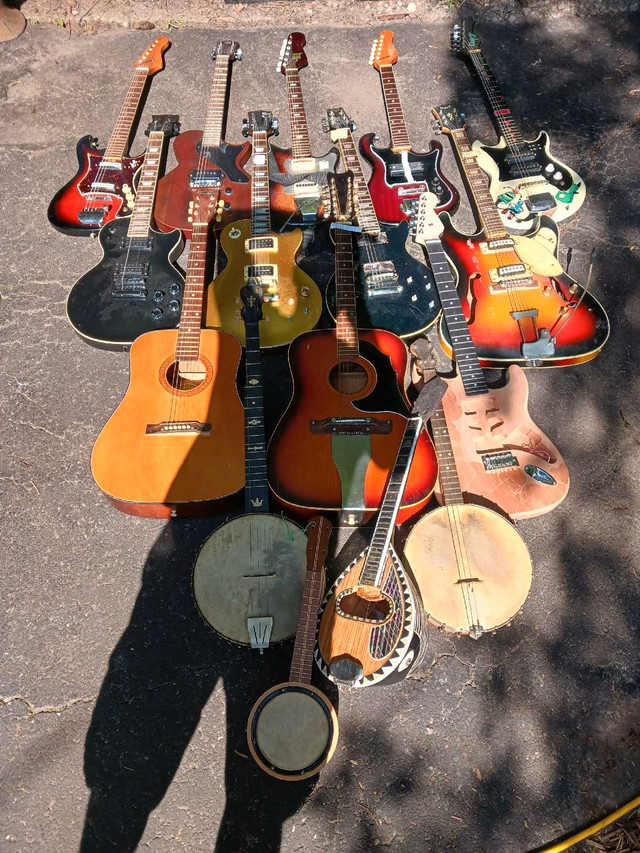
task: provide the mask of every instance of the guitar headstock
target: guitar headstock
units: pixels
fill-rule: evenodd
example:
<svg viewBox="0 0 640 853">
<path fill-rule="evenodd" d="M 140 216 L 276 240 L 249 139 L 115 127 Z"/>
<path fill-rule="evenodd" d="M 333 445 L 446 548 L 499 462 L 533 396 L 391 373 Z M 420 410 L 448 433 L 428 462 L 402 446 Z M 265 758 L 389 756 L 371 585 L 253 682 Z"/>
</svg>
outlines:
<svg viewBox="0 0 640 853">
<path fill-rule="evenodd" d="M 242 304 L 241 314 L 242 318 L 245 323 L 257 323 L 262 319 L 263 315 L 262 307 L 263 301 L 263 293 L 261 288 L 256 279 L 250 278 L 247 283 L 241 288 L 240 293 Z"/>
<path fill-rule="evenodd" d="M 430 192 L 424 192 L 420 194 L 416 216 L 414 240 L 421 245 L 425 245 L 427 241 L 439 239 L 444 230 L 444 225 L 437 214 L 435 209 L 438 203 L 438 199 L 436 195 Z"/>
<path fill-rule="evenodd" d="M 215 60 L 219 57 L 227 57 L 231 63 L 236 60 L 241 60 L 243 53 L 237 41 L 226 40 L 222 40 L 218 42 L 211 55 L 211 59 Z"/>
<path fill-rule="evenodd" d="M 351 223 L 356 218 L 357 208 L 356 193 L 354 187 L 354 177 L 351 171 L 328 175 L 326 188 L 324 196 L 324 218 L 343 223 Z"/>
<path fill-rule="evenodd" d="M 306 43 L 306 39 L 303 33 L 297 32 L 293 32 L 288 35 L 283 42 L 276 70 L 283 74 L 289 69 L 295 69 L 299 70 L 307 67 L 308 61 L 303 49 Z"/>
<path fill-rule="evenodd" d="M 164 36 L 160 36 L 153 41 L 134 63 L 134 68 L 146 69 L 149 77 L 162 70 L 164 66 L 163 55 L 167 51 L 171 44 L 168 38 Z"/>
<path fill-rule="evenodd" d="M 452 133 L 459 130 L 463 130 L 466 126 L 465 115 L 459 112 L 457 105 L 453 104 L 449 104 L 433 108 L 432 112 L 437 122 L 442 133 Z"/>
<path fill-rule="evenodd" d="M 378 72 L 383 65 L 394 65 L 398 59 L 398 53 L 393 43 L 394 32 L 387 30 L 383 30 L 374 41 L 372 47 L 369 62 Z"/>
<path fill-rule="evenodd" d="M 166 136 L 170 138 L 178 135 L 181 127 L 178 115 L 153 115 L 151 121 L 145 131 L 145 135 L 149 136 L 151 132 L 161 132 Z"/>
<path fill-rule="evenodd" d="M 322 120 L 322 127 L 324 132 L 329 133 L 331 138 L 334 142 L 346 136 L 350 133 L 356 130 L 357 125 L 348 116 L 343 108 L 335 108 L 327 110 L 327 117 Z"/>
<path fill-rule="evenodd" d="M 469 57 L 469 51 L 479 49 L 480 45 L 480 41 L 473 31 L 474 24 L 473 22 L 469 28 L 464 20 L 459 24 L 454 25 L 451 37 L 451 49 L 454 54 L 464 57 Z"/>
<path fill-rule="evenodd" d="M 220 197 L 220 186 L 224 175 L 220 171 L 217 176 L 212 176 L 211 182 L 217 182 L 217 186 L 213 188 L 197 192 L 192 201 L 189 202 L 188 210 L 188 214 L 193 226 L 200 225 L 206 225 L 208 226 L 219 210 L 223 210 L 224 202 Z"/>
<path fill-rule="evenodd" d="M 317 572 L 322 571 L 328 552 L 329 541 L 333 526 L 329 520 L 323 516 L 317 516 L 310 521 L 307 527 L 307 566 L 308 570 Z"/>
<path fill-rule="evenodd" d="M 272 113 L 268 111 L 251 111 L 246 119 L 243 120 L 242 129 L 242 133 L 244 137 L 252 136 L 256 132 L 266 132 L 268 136 L 279 134 L 279 124 L 278 119 L 274 118 Z"/>
</svg>

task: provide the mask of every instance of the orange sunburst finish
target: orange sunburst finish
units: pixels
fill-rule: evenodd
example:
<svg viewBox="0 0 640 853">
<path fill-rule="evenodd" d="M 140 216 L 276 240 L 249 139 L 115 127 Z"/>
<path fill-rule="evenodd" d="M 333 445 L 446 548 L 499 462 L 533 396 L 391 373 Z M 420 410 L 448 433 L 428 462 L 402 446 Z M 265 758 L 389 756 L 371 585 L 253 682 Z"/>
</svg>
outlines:
<svg viewBox="0 0 640 853">
<path fill-rule="evenodd" d="M 324 421 L 329 418 L 360 418 L 364 414 L 380 421 L 390 421 L 393 427 L 388 434 L 371 434 L 371 454 L 364 477 L 364 512 L 358 522 L 368 519 L 379 507 L 406 427 L 406 416 L 397 412 L 408 410 L 403 381 L 407 367 L 407 348 L 397 336 L 382 330 L 359 331 L 360 356 L 347 361 L 358 362 L 367 372 L 367 385 L 356 395 L 341 394 L 330 384 L 329 375 L 340 360 L 337 356 L 337 336 L 335 330 L 319 330 L 299 336 L 290 346 L 289 359 L 294 385 L 293 397 L 274 433 L 268 448 L 269 485 L 276 496 L 290 511 L 301 514 L 344 510 L 340 475 L 332 454 L 332 435 L 312 433 L 311 423 Z M 403 501 L 398 517 L 398 525 L 410 517 L 426 504 L 435 486 L 437 475 L 437 463 L 433 446 L 424 431 L 420 436 L 404 493 Z M 396 411 L 388 411 L 395 404 Z"/>
<path fill-rule="evenodd" d="M 219 502 L 239 491 L 244 486 L 244 410 L 236 389 L 236 376 L 242 351 L 239 341 L 227 333 L 202 329 L 200 340 L 200 356 L 207 374 L 202 384 L 193 390 L 177 394 L 168 381 L 167 370 L 174 361 L 178 331 L 172 330 L 147 332 L 134 341 L 130 351 L 130 384 L 123 401 L 100 433 L 93 450 L 91 463 L 93 475 L 99 487 L 118 508 L 131 514 L 158 517 L 188 514 L 208 514 L 219 510 Z M 147 427 L 172 421 L 195 422 L 210 425 L 210 432 L 200 435 L 188 432 L 169 434 L 148 434 Z"/>
</svg>

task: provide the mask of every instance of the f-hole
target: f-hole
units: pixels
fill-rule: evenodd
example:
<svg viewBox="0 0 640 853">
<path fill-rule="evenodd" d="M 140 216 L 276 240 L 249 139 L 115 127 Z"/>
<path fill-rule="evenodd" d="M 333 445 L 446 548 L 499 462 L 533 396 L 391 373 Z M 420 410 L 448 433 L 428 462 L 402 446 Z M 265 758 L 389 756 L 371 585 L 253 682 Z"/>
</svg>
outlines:
<svg viewBox="0 0 640 853">
<path fill-rule="evenodd" d="M 368 383 L 369 379 L 367 372 L 361 365 L 356 362 L 350 361 L 341 361 L 329 372 L 329 381 L 334 390 L 342 394 L 349 395 L 354 395 L 359 393 L 365 388 Z"/>
</svg>

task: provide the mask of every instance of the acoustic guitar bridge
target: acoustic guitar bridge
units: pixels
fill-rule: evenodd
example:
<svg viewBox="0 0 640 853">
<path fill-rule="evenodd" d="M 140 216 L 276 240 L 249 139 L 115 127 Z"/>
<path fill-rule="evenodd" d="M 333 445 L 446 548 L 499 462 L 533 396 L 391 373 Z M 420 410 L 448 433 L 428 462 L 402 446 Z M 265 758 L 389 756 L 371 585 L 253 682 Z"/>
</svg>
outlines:
<svg viewBox="0 0 640 853">
<path fill-rule="evenodd" d="M 188 434 L 209 435 L 211 432 L 211 424 L 194 421 L 184 421 L 182 422 L 162 422 L 155 424 L 150 424 L 145 428 L 145 434 L 150 435 L 160 435 L 181 434 L 190 433 Z"/>
</svg>

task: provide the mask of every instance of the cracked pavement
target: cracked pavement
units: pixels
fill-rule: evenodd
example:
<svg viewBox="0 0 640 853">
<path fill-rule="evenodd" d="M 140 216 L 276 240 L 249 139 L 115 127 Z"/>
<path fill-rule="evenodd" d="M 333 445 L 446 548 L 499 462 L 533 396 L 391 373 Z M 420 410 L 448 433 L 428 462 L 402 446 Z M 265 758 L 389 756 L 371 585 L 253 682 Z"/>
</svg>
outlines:
<svg viewBox="0 0 640 853">
<path fill-rule="evenodd" d="M 53 194 L 75 171 L 75 140 L 89 131 L 106 141 L 128 84 L 131 65 L 150 39 L 150 32 L 109 32 L 71 39 L 65 31 L 30 26 L 22 38 L 5 46 L 0 82 L 4 119 L 0 132 L 3 268 L 0 309 L 2 376 L 3 659 L 0 684 L 2 739 L 0 847 L 3 851 L 253 850 L 368 852 L 378 846 L 409 852 L 523 853 L 598 819 L 637 795 L 640 784 L 638 730 L 638 414 L 632 343 L 639 316 L 639 140 L 638 15 L 481 27 L 486 53 L 527 134 L 548 129 L 555 153 L 585 177 L 590 194 L 578 217 L 561 230 L 561 257 L 573 247 L 572 275 L 585 281 L 592 246 L 598 248 L 592 288 L 611 316 L 612 337 L 597 360 L 579 367 L 530 373 L 532 417 L 559 446 L 572 472 L 570 495 L 554 513 L 518 524 L 533 556 L 534 576 L 530 597 L 511 625 L 476 642 L 428 631 L 422 670 L 402 684 L 339 695 L 340 740 L 336 754 L 319 779 L 296 785 L 272 781 L 252 765 L 244 732 L 249 709 L 263 690 L 287 677 L 291 646 L 259 655 L 226 644 L 207 629 L 194 610 L 188 579 L 195 555 L 215 519 L 169 522 L 124 516 L 109 506 L 95 488 L 88 465 L 92 444 L 127 386 L 127 356 L 90 349 L 76 337 L 65 319 L 65 299 L 72 282 L 99 259 L 97 243 L 59 235 L 46 222 L 46 207 Z M 342 105 L 364 131 L 387 132 L 378 78 L 366 65 L 376 28 L 306 29 L 309 67 L 301 77 L 314 151 L 327 150 L 318 125 L 326 107 Z M 463 65 L 448 55 L 449 26 L 396 23 L 398 85 L 415 149 L 429 143 L 429 106 L 456 98 L 469 117 L 473 136 L 494 140 L 480 93 Z M 201 127 L 212 69 L 207 56 L 221 33 L 182 29 L 152 85 L 132 151 L 144 148 L 143 130 L 153 112 L 180 112 L 183 130 Z M 271 108 L 283 119 L 280 144 L 287 144 L 285 89 L 273 70 L 284 32 L 264 29 L 238 34 L 246 57 L 234 70 L 227 138 L 236 141 L 246 109 Z M 289 394 L 285 356 L 268 352 L 264 372 L 272 380 L 271 425 Z M 365 546 L 370 529 L 335 538 L 332 571 L 340 571 Z M 462 189 L 447 140 L 443 170 Z M 456 222 L 471 229 L 469 210 L 464 205 Z"/>
</svg>

